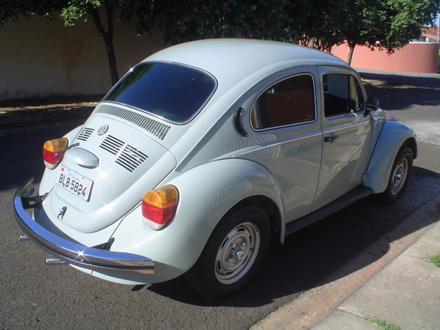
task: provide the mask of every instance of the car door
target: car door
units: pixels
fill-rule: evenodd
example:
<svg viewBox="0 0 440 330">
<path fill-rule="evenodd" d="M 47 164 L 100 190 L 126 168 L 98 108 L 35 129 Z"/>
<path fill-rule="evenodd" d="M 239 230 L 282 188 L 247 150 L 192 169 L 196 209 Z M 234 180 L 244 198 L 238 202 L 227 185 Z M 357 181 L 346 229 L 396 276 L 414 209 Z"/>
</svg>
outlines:
<svg viewBox="0 0 440 330">
<path fill-rule="evenodd" d="M 265 86 L 253 101 L 250 112 L 250 123 L 252 130 L 249 137 L 255 140 L 256 148 L 240 157 L 255 161 L 261 164 L 270 171 L 281 190 L 281 195 L 283 200 L 285 217 L 287 221 L 294 220 L 311 212 L 318 180 L 322 148 L 322 135 L 316 107 L 317 77 L 313 72 L 302 71 L 277 80 L 271 84 Z"/>
<path fill-rule="evenodd" d="M 368 164 L 370 153 L 370 146 L 372 135 L 370 116 L 364 116 L 366 108 L 365 96 L 358 76 L 349 70 L 321 67 L 319 70 L 321 82 L 321 90 L 323 149 L 319 180 L 313 210 L 316 210 L 343 195 L 362 183 L 364 174 Z"/>
</svg>

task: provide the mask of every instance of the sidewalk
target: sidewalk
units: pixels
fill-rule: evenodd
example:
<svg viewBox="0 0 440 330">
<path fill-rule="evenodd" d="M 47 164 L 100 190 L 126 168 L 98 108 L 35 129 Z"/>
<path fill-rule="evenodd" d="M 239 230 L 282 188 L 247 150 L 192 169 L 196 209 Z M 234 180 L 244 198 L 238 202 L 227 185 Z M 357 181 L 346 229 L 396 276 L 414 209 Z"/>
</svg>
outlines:
<svg viewBox="0 0 440 330">
<path fill-rule="evenodd" d="M 376 262 L 356 272 L 338 280 L 308 291 L 299 296 L 296 300 L 274 312 L 251 328 L 253 330 L 286 329 L 306 329 L 321 330 L 336 329 L 340 330 L 365 329 L 381 329 L 366 318 L 376 319 L 397 326 L 393 329 L 411 330 L 427 329 L 440 330 L 440 268 L 428 262 L 428 255 L 440 255 L 440 221 L 432 222 L 433 213 L 438 215 L 440 204 L 440 194 L 424 206 L 409 216 L 396 230 L 405 230 L 406 224 L 409 220 L 422 222 L 425 226 L 421 229 L 393 242 L 387 254 Z"/>
<path fill-rule="evenodd" d="M 440 329 L 440 268 L 427 262 L 427 256 L 440 254 L 440 222 L 435 222 L 426 233 L 379 273 L 344 302 L 325 319 L 312 329 L 318 330 L 331 329 L 377 329 L 376 325 L 364 319 L 367 317 L 381 320 L 395 325 L 403 329 Z"/>
</svg>

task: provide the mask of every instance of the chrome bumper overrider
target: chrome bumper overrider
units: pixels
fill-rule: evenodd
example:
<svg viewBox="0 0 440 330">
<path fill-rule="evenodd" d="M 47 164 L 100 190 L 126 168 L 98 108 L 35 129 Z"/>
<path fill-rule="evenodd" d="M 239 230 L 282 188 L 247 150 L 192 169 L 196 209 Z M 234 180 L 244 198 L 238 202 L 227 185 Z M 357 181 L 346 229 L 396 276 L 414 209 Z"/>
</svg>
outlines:
<svg viewBox="0 0 440 330">
<path fill-rule="evenodd" d="M 16 218 L 20 227 L 28 237 L 45 250 L 51 254 L 71 264 L 84 268 L 97 271 L 110 271 L 113 273 L 131 273 L 154 274 L 154 263 L 151 259 L 138 255 L 129 253 L 110 251 L 92 247 L 85 246 L 58 236 L 48 230 L 33 220 L 26 210 L 41 207 L 42 196 L 31 197 L 34 191 L 30 186 L 34 179 L 30 179 L 18 188 L 15 194 L 13 202 Z"/>
</svg>

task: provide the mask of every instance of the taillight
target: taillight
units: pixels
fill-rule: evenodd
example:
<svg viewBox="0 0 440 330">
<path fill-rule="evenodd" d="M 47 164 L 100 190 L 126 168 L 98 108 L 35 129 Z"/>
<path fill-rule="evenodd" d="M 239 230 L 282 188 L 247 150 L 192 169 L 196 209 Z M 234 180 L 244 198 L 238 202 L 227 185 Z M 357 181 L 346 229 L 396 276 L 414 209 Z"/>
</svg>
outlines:
<svg viewBox="0 0 440 330">
<path fill-rule="evenodd" d="M 59 138 L 57 139 L 49 140 L 44 143 L 43 148 L 43 159 L 46 167 L 50 169 L 54 169 L 61 161 L 67 148 L 68 144 L 68 138 Z"/>
<path fill-rule="evenodd" d="M 168 185 L 145 193 L 142 200 L 142 211 L 143 217 L 147 220 L 147 223 L 151 229 L 157 230 L 162 228 L 168 224 L 173 217 L 177 208 L 178 200 L 179 197 L 177 188 L 171 185 Z"/>
</svg>

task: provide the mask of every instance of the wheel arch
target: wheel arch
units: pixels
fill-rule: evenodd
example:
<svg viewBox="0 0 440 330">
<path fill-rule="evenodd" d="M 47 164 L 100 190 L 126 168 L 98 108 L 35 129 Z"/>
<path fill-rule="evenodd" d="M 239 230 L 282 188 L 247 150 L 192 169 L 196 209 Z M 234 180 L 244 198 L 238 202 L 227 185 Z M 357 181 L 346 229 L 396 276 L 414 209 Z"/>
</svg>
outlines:
<svg viewBox="0 0 440 330">
<path fill-rule="evenodd" d="M 406 140 L 400 149 L 405 148 L 403 147 L 408 147 L 412 150 L 414 159 L 416 159 L 418 155 L 417 141 L 416 140 L 414 137 L 411 137 Z"/>
<path fill-rule="evenodd" d="M 197 175 L 199 180 L 203 177 L 202 182 L 208 182 L 213 173 L 219 173 L 220 169 L 225 173 L 229 173 L 226 177 L 216 182 L 221 185 L 219 186 L 210 181 L 209 185 L 213 186 L 199 195 L 205 196 L 210 195 L 210 191 L 213 195 L 222 196 L 218 198 L 209 197 L 209 207 L 199 208 L 193 205 L 189 208 L 193 211 L 199 211 L 198 216 L 205 224 L 207 229 L 210 233 L 204 237 L 204 241 L 206 242 L 219 224 L 230 214 L 243 207 L 251 205 L 261 208 L 267 215 L 270 220 L 272 238 L 276 238 L 281 241 L 285 231 L 284 227 L 283 210 L 284 205 L 281 194 L 281 190 L 269 171 L 260 165 L 252 161 L 240 159 L 225 159 L 202 165 L 199 169 L 196 168 L 190 171 L 192 177 Z M 174 179 L 169 183 L 174 184 L 182 191 L 183 195 L 188 193 L 187 187 L 183 188 L 179 178 L 176 180 Z M 188 182 L 190 176 L 184 175 L 184 182 Z M 211 213 L 211 207 L 217 211 Z"/>
<path fill-rule="evenodd" d="M 263 195 L 254 195 L 246 198 L 242 200 L 236 204 L 226 213 L 224 217 L 226 217 L 231 213 L 235 211 L 240 208 L 252 205 L 261 208 L 265 212 L 268 217 L 270 221 L 272 239 L 278 239 L 282 243 L 282 236 L 280 236 L 284 234 L 282 223 L 281 211 L 275 201 L 268 197 Z"/>
<path fill-rule="evenodd" d="M 416 135 L 412 129 L 400 122 L 386 121 L 381 132 L 372 154 L 366 173 L 365 185 L 373 189 L 375 193 L 381 193 L 386 189 L 392 166 L 397 155 L 402 148 L 410 147 L 413 153 L 414 159 L 417 157 L 418 151 Z"/>
</svg>

